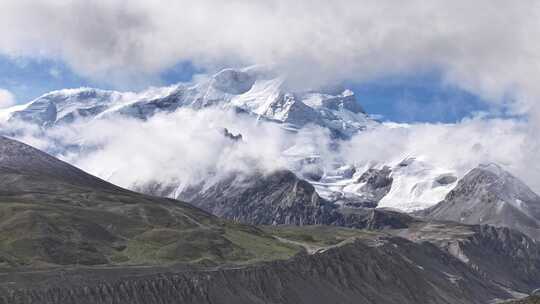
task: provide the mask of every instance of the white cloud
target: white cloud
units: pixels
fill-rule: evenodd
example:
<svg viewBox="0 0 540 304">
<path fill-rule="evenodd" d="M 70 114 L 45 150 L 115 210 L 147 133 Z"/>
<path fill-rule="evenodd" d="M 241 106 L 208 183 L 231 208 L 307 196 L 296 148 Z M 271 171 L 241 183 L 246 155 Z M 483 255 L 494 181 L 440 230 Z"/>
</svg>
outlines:
<svg viewBox="0 0 540 304">
<path fill-rule="evenodd" d="M 322 166 L 328 169 L 337 162 L 343 162 L 363 167 L 375 164 L 394 165 L 408 157 L 416 157 L 435 167 L 448 169 L 462 176 L 480 163 L 493 162 L 500 164 L 530 185 L 534 190 L 540 193 L 539 147 L 536 141 L 531 141 L 531 126 L 526 120 L 473 118 L 454 124 L 386 124 L 381 127 L 359 133 L 349 141 L 341 142 L 338 149 L 332 148 L 329 132 L 319 127 L 308 127 L 295 134 L 284 131 L 277 124 L 258 122 L 250 117 L 211 108 L 197 111 L 182 108 L 174 113 L 160 113 L 146 121 L 117 117 L 111 117 L 87 122 L 81 121 L 72 125 L 56 127 L 43 134 L 41 129 L 29 125 L 9 123 L 0 128 L 14 130 L 19 139 L 52 153 L 61 153 L 61 158 L 91 173 L 128 188 L 153 182 L 164 184 L 195 184 L 213 178 L 219 178 L 233 171 L 250 172 L 257 168 L 262 172 L 288 167 L 283 151 L 290 155 L 318 155 L 323 159 Z M 223 128 L 228 128 L 233 134 L 242 133 L 243 142 L 235 143 L 223 135 Z M 68 153 L 58 149 L 59 145 L 67 146 L 80 142 L 86 148 Z"/>
<path fill-rule="evenodd" d="M 288 72 L 303 85 L 347 79 L 360 80 L 386 74 L 429 68 L 439 68 L 449 81 L 495 100 L 506 94 L 537 98 L 540 94 L 537 84 L 540 80 L 540 57 L 536 55 L 540 45 L 540 3 L 534 0 L 512 1 L 495 0 L 457 1 L 435 0 L 431 1 L 351 0 L 325 1 L 320 0 L 228 1 L 203 0 L 195 1 L 120 0 L 78 1 L 54 0 L 49 1 L 5 0 L 0 3 L 0 18 L 5 26 L 0 27 L 0 51 L 8 54 L 58 57 L 66 61 L 80 74 L 108 81 L 130 76 L 130 81 L 137 77 L 150 76 L 181 60 L 188 60 L 204 65 L 271 63 Z"/>
<path fill-rule="evenodd" d="M 53 77 L 57 79 L 59 79 L 62 77 L 62 73 L 61 70 L 55 67 L 49 69 L 49 74 Z"/>
<path fill-rule="evenodd" d="M 72 125 L 55 127 L 44 134 L 38 129 L 10 124 L 11 127 L 19 127 L 18 138 L 54 154 L 60 152 L 63 159 L 91 173 L 124 187 L 132 187 L 150 182 L 158 182 L 162 184 L 195 184 L 213 177 L 218 178 L 232 172 L 251 172 L 257 168 L 263 172 L 285 167 L 279 154 L 290 139 L 289 135 L 275 124 L 257 123 L 252 117 L 248 118 L 234 113 L 208 109 L 196 111 L 188 109 L 181 109 L 174 113 L 164 113 L 158 114 L 144 122 L 133 118 L 114 117 L 87 122 L 81 121 Z M 58 150 L 59 144 L 70 145 L 74 143 L 82 143 L 85 149 L 71 153 Z M 235 142 L 223 135 L 224 127 L 234 134 L 242 133 L 243 142 Z"/>
<path fill-rule="evenodd" d="M 430 124 L 388 125 L 369 131 L 360 133 L 349 142 L 343 145 L 342 152 L 344 158 L 359 165 L 376 162 L 384 164 L 395 164 L 408 157 L 416 157 L 438 168 L 446 168 L 463 175 L 480 163 L 493 162 L 501 165 L 523 179 L 538 191 L 540 187 L 538 171 L 530 170 L 537 165 L 530 162 L 531 157 L 537 160 L 539 154 L 533 155 L 528 149 L 524 149 L 528 142 L 527 122 L 510 119 L 488 119 L 477 117 L 454 124 Z"/>
<path fill-rule="evenodd" d="M 0 88 L 0 109 L 3 108 L 5 108 L 11 106 L 15 104 L 15 97 L 10 91 L 3 89 Z"/>
</svg>

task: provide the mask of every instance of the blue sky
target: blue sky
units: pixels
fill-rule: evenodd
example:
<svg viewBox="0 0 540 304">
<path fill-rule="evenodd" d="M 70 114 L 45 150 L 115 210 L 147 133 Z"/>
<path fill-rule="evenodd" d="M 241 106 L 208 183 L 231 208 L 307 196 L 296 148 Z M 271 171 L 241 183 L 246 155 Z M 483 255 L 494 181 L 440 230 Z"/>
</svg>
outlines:
<svg viewBox="0 0 540 304">
<path fill-rule="evenodd" d="M 477 96 L 445 83 L 438 72 L 402 75 L 382 78 L 362 83 L 345 83 L 344 86 L 353 90 L 356 94 L 359 101 L 368 113 L 382 116 L 383 120 L 402 122 L 453 122 L 458 121 L 475 113 L 487 109 L 486 103 Z M 127 88 L 118 88 L 104 82 L 98 83 L 77 75 L 64 62 L 45 59 L 40 60 L 19 58 L 14 59 L 0 56 L 0 88 L 6 89 L 12 92 L 19 103 L 26 102 L 44 93 L 57 89 L 87 86 L 109 89 L 143 89 L 143 87 Z M 151 81 L 146 85 L 165 85 L 190 80 L 193 74 L 203 71 L 196 68 L 188 62 L 183 62 L 165 70 L 155 81 Z"/>
<path fill-rule="evenodd" d="M 482 111 L 488 111 L 488 104 L 479 97 L 450 84 L 445 83 L 439 74 L 435 72 L 430 72 L 423 74 L 408 74 L 378 79 L 359 84 L 352 84 L 348 85 L 355 93 L 360 103 L 369 113 L 382 115 L 384 120 L 400 122 L 456 122 Z"/>
</svg>

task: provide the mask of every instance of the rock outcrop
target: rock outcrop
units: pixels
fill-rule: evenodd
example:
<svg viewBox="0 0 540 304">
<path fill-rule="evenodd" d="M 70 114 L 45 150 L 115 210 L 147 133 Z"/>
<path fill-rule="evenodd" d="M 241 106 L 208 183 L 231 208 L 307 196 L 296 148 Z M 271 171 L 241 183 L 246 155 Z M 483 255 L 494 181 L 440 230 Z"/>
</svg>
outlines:
<svg viewBox="0 0 540 304">
<path fill-rule="evenodd" d="M 487 224 L 515 229 L 520 231 L 535 239 L 540 241 L 540 197 L 521 181 L 497 165 L 493 164 L 486 164 L 475 168 L 459 181 L 457 186 L 446 197 L 443 201 L 432 207 L 418 213 L 420 215 L 430 219 L 449 220 L 469 224 Z"/>
</svg>

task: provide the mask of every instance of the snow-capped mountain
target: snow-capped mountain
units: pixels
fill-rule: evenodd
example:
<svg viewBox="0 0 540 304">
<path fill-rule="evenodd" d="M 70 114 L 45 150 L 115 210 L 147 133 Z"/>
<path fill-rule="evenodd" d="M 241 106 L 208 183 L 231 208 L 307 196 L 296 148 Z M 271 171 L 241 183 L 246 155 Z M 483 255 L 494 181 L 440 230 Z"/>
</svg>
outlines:
<svg viewBox="0 0 540 304">
<path fill-rule="evenodd" d="M 290 90 L 286 77 L 277 74 L 265 67 L 254 66 L 241 69 L 225 69 L 213 75 L 196 77 L 194 81 L 161 88 L 153 88 L 139 93 L 110 91 L 88 88 L 60 90 L 46 94 L 26 104 L 0 110 L 0 123 L 23 121 L 40 127 L 45 133 L 57 126 L 68 126 L 74 122 L 111 119 L 122 116 L 145 120 L 160 112 L 171 112 L 183 108 L 198 110 L 210 107 L 246 114 L 254 120 L 260 120 L 270 123 L 275 123 L 294 135 L 308 125 L 314 125 L 330 131 L 332 142 L 324 144 L 335 147 L 363 130 L 384 127 L 365 112 L 352 91 L 340 88 L 303 91 Z M 442 200 L 456 184 L 458 174 L 450 169 L 434 166 L 420 158 L 397 159 L 391 162 L 366 165 L 355 165 L 339 159 L 332 159 L 330 163 L 321 152 L 321 143 L 307 144 L 299 142 L 285 148 L 281 153 L 287 169 L 311 183 L 322 198 L 339 206 L 348 208 L 379 207 L 391 208 L 409 212 L 429 207 Z M 178 179 L 163 182 L 162 187 L 176 189 L 164 194 L 180 199 L 183 195 L 176 184 Z M 57 151 L 48 151 L 56 155 L 66 154 L 55 144 Z M 85 140 L 81 139 L 76 143 L 63 143 L 69 145 L 76 145 Z M 144 181 L 140 181 L 135 187 L 144 187 Z M 109 172 L 115 172 L 114 168 L 110 168 Z M 106 179 L 111 175 L 100 176 Z M 78 153 L 76 149 L 69 153 Z"/>
<path fill-rule="evenodd" d="M 468 224 L 488 224 L 513 228 L 527 234 L 534 239 L 540 239 L 540 197 L 520 180 L 495 164 L 481 165 L 469 172 L 447 196 L 442 202 L 420 213 L 429 218 L 457 221 Z"/>
<path fill-rule="evenodd" d="M 391 163 L 357 167 L 344 163 L 335 164 L 334 169 L 328 170 L 317 166 L 317 160 L 316 156 L 311 155 L 303 161 L 304 166 L 291 166 L 297 174 L 311 182 L 323 198 L 345 207 L 374 207 L 387 208 L 410 212 L 427 208 L 439 202 L 457 185 L 458 173 L 448 168 L 434 166 L 423 160 L 411 157 Z"/>
<path fill-rule="evenodd" d="M 277 157 L 282 165 L 274 172 L 262 172 L 254 166 L 251 172 L 237 172 L 233 163 L 231 172 L 208 171 L 204 177 L 196 181 L 183 179 L 182 171 L 178 169 L 178 176 L 169 176 L 165 179 L 139 180 L 128 187 L 148 193 L 188 200 L 210 212 L 233 219 L 248 220 L 253 223 L 272 223 L 272 217 L 280 218 L 280 223 L 322 223 L 321 215 L 328 222 L 341 221 L 342 214 L 368 214 L 366 209 L 381 208 L 410 212 L 425 210 L 422 214 L 430 218 L 458 221 L 468 224 L 489 224 L 514 228 L 536 239 L 540 232 L 540 198 L 520 181 L 496 165 L 479 166 L 465 176 L 453 168 L 433 164 L 420 155 L 398 157 L 388 162 L 349 163 L 338 155 L 339 147 L 363 130 L 388 127 L 370 118 L 362 108 L 352 92 L 345 89 L 296 92 L 288 89 L 286 78 L 260 67 L 241 69 L 225 69 L 214 75 L 199 78 L 195 81 L 162 88 L 154 88 L 138 93 L 111 91 L 87 88 L 62 90 L 46 94 L 26 104 L 0 110 L 0 123 L 7 125 L 21 121 L 38 127 L 44 136 L 58 128 L 69 127 L 73 123 L 112 120 L 126 116 L 144 121 L 151 120 L 154 114 L 172 112 L 186 108 L 198 111 L 211 107 L 219 112 L 245 115 L 250 120 L 264 122 L 251 124 L 247 128 L 258 128 L 264 124 L 277 125 L 291 136 Z M 206 149 L 235 149 L 252 140 L 259 130 L 247 137 L 239 130 L 229 131 L 224 124 L 218 137 L 228 138 L 225 146 L 202 146 Z M 76 142 L 64 142 L 53 145 L 57 151 L 48 151 L 55 155 L 61 155 L 86 152 L 100 147 L 86 147 L 84 137 Z M 321 135 L 307 125 L 316 125 L 332 135 L 325 141 L 316 140 Z M 165 115 L 162 119 L 175 119 L 175 115 Z M 116 172 L 113 163 L 107 172 Z M 358 223 L 358 218 L 353 218 L 350 223 Z M 173 157 L 182 157 L 181 154 L 172 153 Z M 169 162 L 161 162 L 162 166 L 169 166 Z M 111 175 L 99 175 L 106 180 Z M 204 205 L 210 201 L 218 205 Z"/>
<path fill-rule="evenodd" d="M 414 158 L 407 158 L 393 166 L 391 170 L 391 176 L 394 181 L 390 190 L 380 201 L 378 206 L 381 207 L 393 208 L 408 212 L 427 208 L 440 201 L 445 197 L 447 193 L 453 189 L 457 183 L 458 178 L 458 174 L 451 169 L 433 165 L 420 159 Z"/>
<path fill-rule="evenodd" d="M 151 89 L 140 93 L 108 91 L 90 88 L 72 89 L 56 91 L 44 95 L 22 106 L 0 110 L 0 119 L 5 121 L 18 120 L 29 122 L 45 127 L 71 122 L 79 118 L 92 119 L 115 114 L 119 114 L 142 119 L 147 119 L 160 110 L 171 112 L 182 107 L 197 109 L 213 106 L 246 112 L 260 118 L 279 123 L 288 129 L 297 130 L 308 124 L 313 124 L 328 128 L 335 136 L 346 138 L 359 131 L 377 125 L 377 122 L 369 117 L 362 108 L 351 90 L 296 91 L 288 89 L 285 77 L 278 76 L 265 68 L 256 66 L 242 69 L 225 69 L 210 77 L 201 77 L 190 83 L 183 83 L 168 87 Z"/>
</svg>

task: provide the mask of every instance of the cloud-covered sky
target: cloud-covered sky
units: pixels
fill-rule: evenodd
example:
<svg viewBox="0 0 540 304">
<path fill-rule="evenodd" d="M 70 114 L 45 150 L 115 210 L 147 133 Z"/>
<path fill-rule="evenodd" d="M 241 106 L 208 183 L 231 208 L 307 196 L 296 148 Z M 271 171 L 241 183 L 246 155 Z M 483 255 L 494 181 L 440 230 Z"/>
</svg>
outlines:
<svg viewBox="0 0 540 304">
<path fill-rule="evenodd" d="M 445 80 L 492 101 L 499 101 L 518 97 L 522 100 L 536 98 L 540 93 L 537 83 L 540 79 L 540 3 L 533 0 L 514 1 L 492 0 L 467 1 L 415 0 L 397 3 L 389 0 L 339 0 L 335 1 L 299 0 L 250 1 L 246 0 L 222 1 L 201 0 L 196 1 L 118 0 L 76 1 L 66 0 L 34 1 L 30 0 L 5 0 L 0 3 L 0 53 L 11 56 L 50 58 L 64 62 L 78 75 L 109 83 L 140 82 L 158 75 L 179 62 L 193 62 L 196 66 L 210 67 L 232 65 L 273 64 L 297 79 L 297 85 L 310 85 L 347 80 L 359 82 L 387 75 L 437 69 Z M 519 110 L 527 110 L 531 104 L 524 101 Z"/>
</svg>

